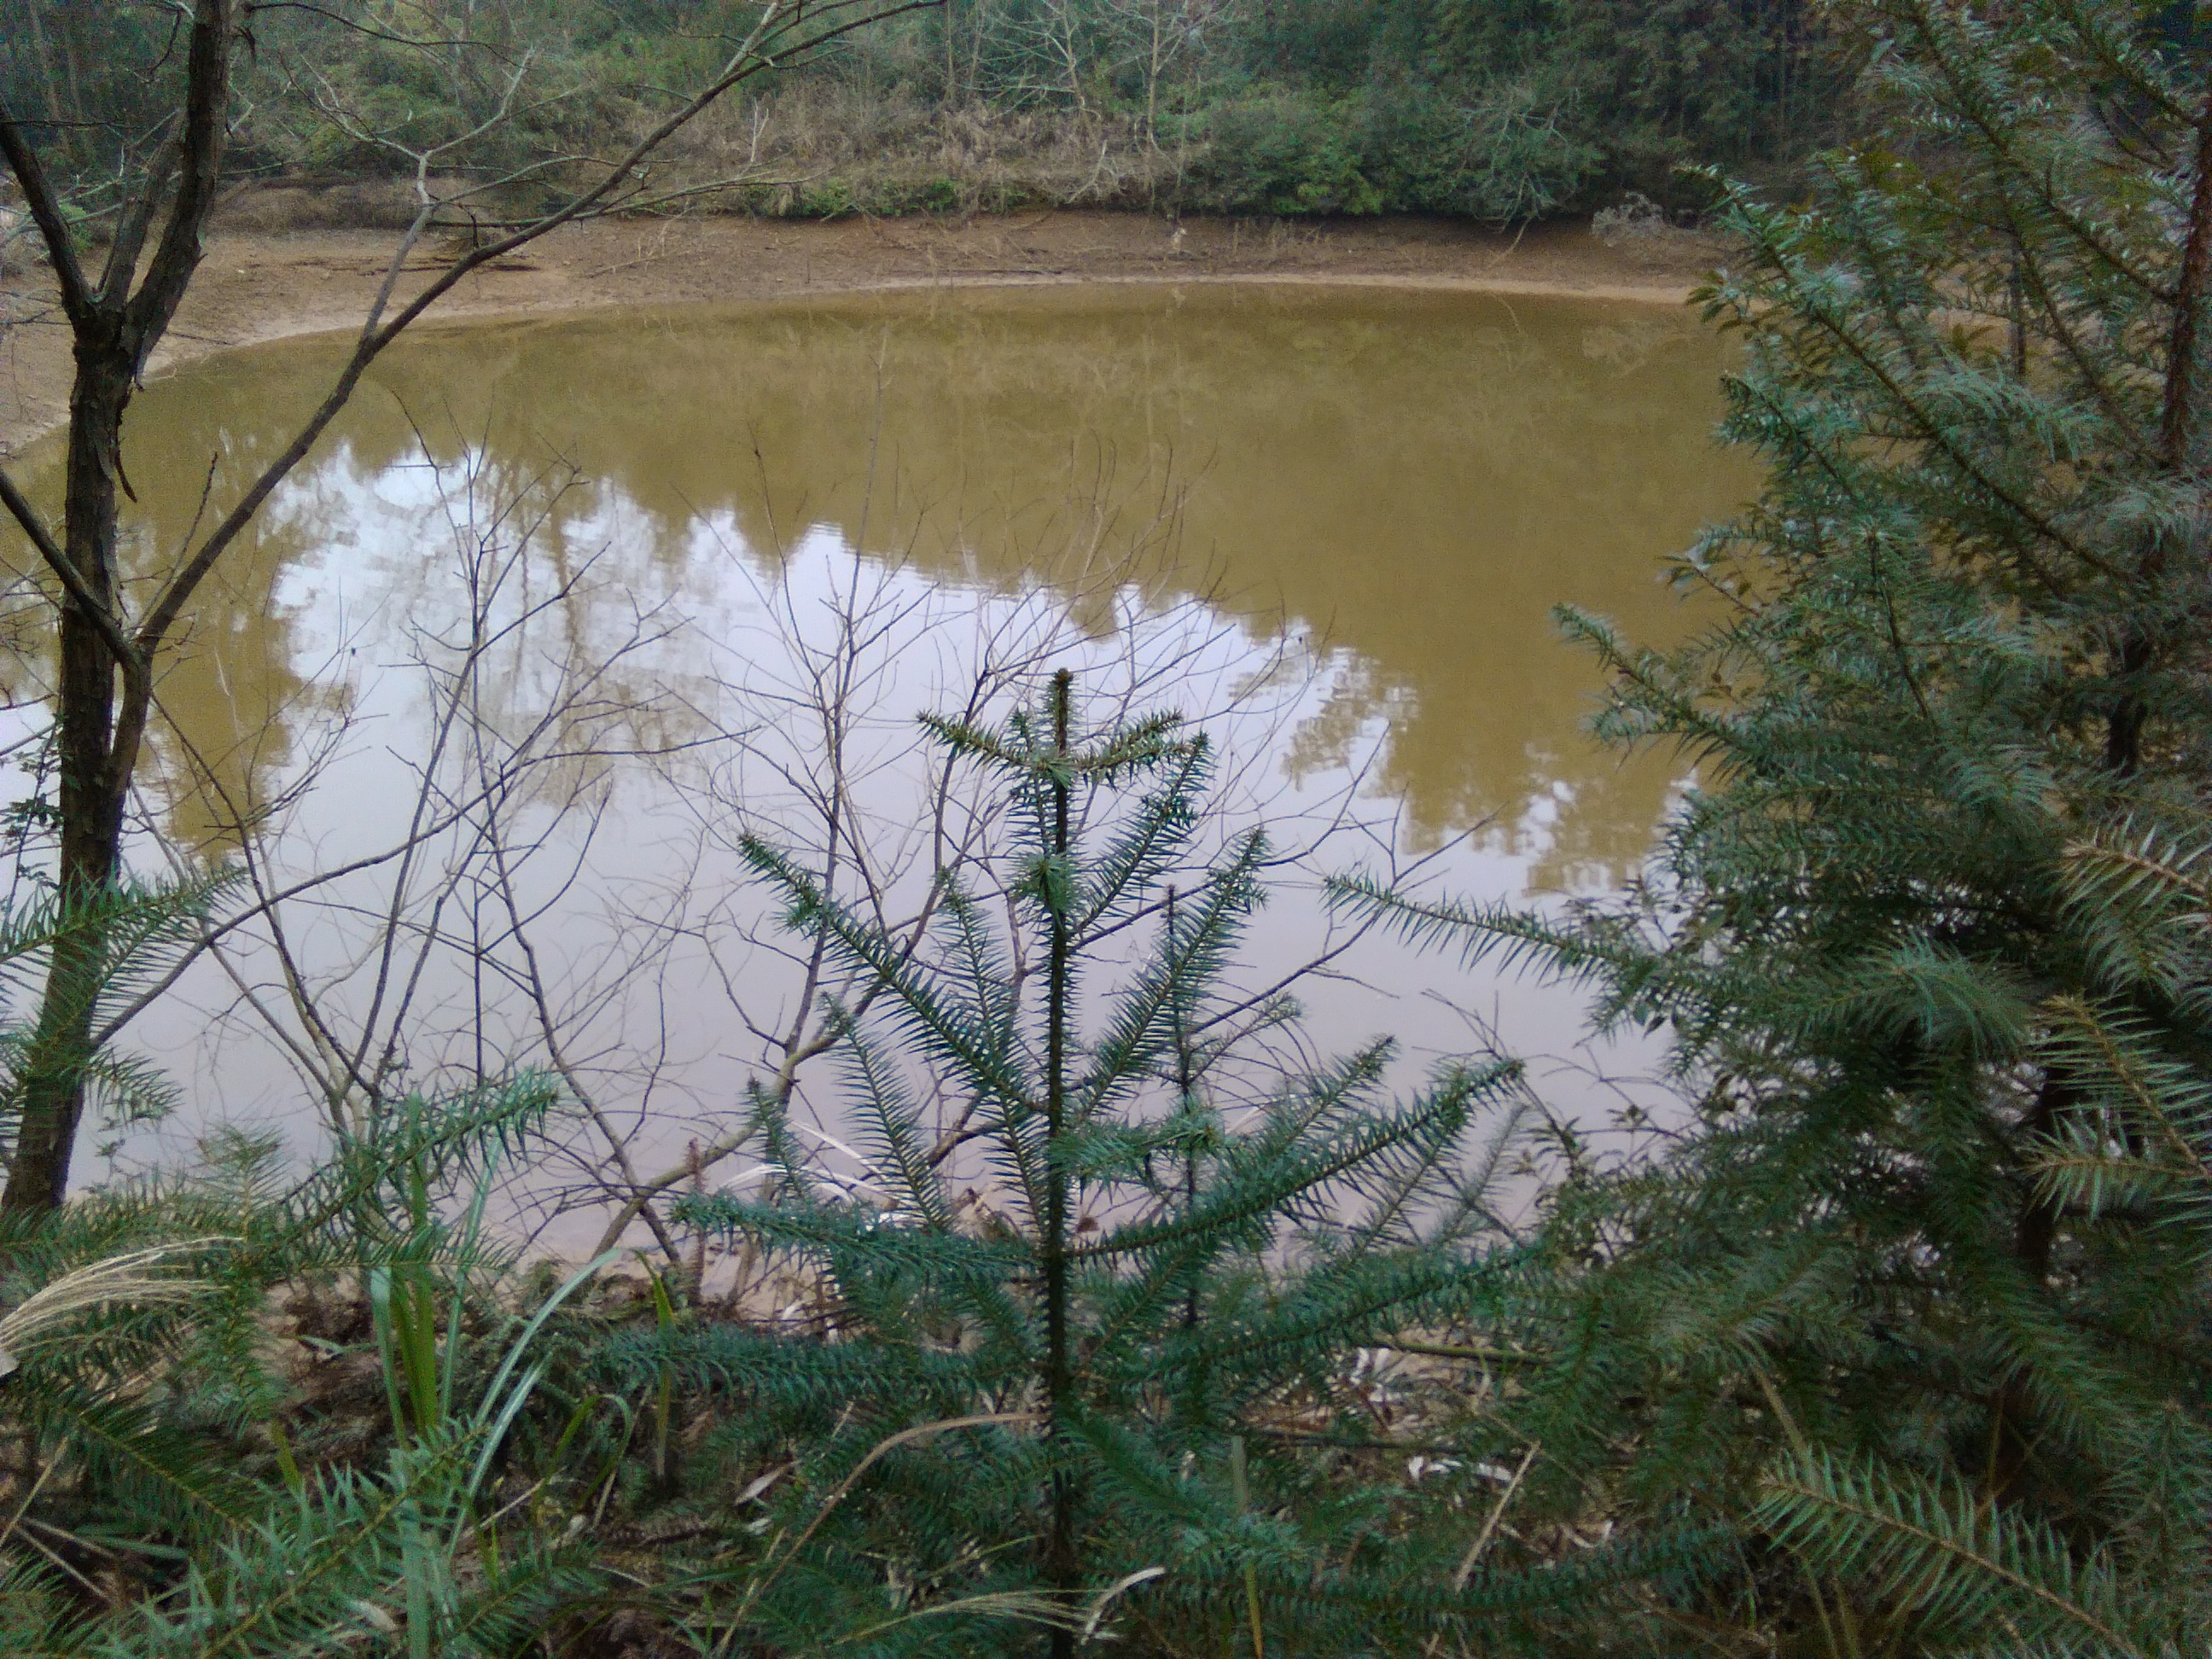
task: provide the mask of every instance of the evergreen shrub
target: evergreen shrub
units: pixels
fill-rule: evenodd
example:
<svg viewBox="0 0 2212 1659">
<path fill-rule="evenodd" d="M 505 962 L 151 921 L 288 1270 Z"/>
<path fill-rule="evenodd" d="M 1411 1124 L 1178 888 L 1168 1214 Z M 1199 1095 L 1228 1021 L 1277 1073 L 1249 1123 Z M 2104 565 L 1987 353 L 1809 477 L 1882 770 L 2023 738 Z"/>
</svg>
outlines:
<svg viewBox="0 0 2212 1659">
<path fill-rule="evenodd" d="M 687 1200 L 678 1218 L 807 1268 L 828 1300 L 817 1340 L 714 1325 L 626 1339 L 614 1352 L 625 1374 L 723 1398 L 755 1441 L 793 1449 L 776 1528 L 795 1542 L 763 1564 L 735 1628 L 773 1646 L 803 1645 L 826 1630 L 872 1632 L 883 1651 L 1007 1652 L 1009 1613 L 1048 1626 L 1056 1653 L 1109 1616 L 1157 1630 L 1221 1627 L 1224 1641 L 1301 1652 L 1356 1650 L 1381 1622 L 1435 1634 L 1487 1607 L 1568 1594 L 1569 1579 L 1407 1597 L 1439 1542 L 1408 1522 L 1444 1500 L 1317 1463 L 1316 1449 L 1376 1443 L 1354 1389 L 1358 1349 L 1442 1317 L 1490 1224 L 1483 1170 L 1464 1168 L 1471 1125 L 1486 1103 L 1506 1107 L 1518 1068 L 1496 1058 L 1446 1066 L 1409 1098 L 1386 1092 L 1387 1042 L 1329 1066 L 1271 1079 L 1243 1060 L 1246 1031 L 1287 1012 L 1234 996 L 1222 974 L 1259 890 L 1265 840 L 1247 834 L 1208 866 L 1186 868 L 1209 756 L 1169 717 L 1086 732 L 1063 672 L 1038 705 L 1000 731 L 934 722 L 951 757 L 1004 778 L 1015 817 L 1006 859 L 1012 932 L 968 891 L 942 890 L 927 948 L 823 897 L 813 875 L 757 841 L 746 855 L 787 902 L 790 922 L 878 988 L 847 1030 L 843 1114 L 869 1166 L 860 1186 L 823 1182 L 776 1098 L 756 1096 L 769 1193 Z"/>
<path fill-rule="evenodd" d="M 1548 914 L 1343 890 L 1469 955 L 1537 963 L 1589 988 L 1602 1025 L 1665 1032 L 1680 1113 L 1663 1157 L 1573 1167 L 1531 1249 L 1494 1281 L 1495 1336 L 1528 1354 L 1510 1414 L 1588 1494 L 1577 1521 L 1628 1532 L 1703 1520 L 1735 1540 L 1692 1596 L 1645 1600 L 1639 1618 L 1822 1653 L 2179 1654 L 2212 1627 L 2204 1526 L 2212 1511 L 2212 459 L 2203 317 L 2212 270 L 2212 61 L 2202 34 L 2130 4 L 2033 0 L 1989 12 L 1917 0 L 1857 6 L 1885 139 L 1821 157 L 1809 200 L 1788 209 L 1735 189 L 1724 215 L 1741 248 L 1702 295 L 1709 315 L 1745 342 L 1724 432 L 1772 463 L 1759 501 L 1700 540 L 1678 574 L 1721 599 L 1722 618 L 1675 652 L 1636 650 L 1593 617 L 1565 617 L 1614 675 L 1603 732 L 1685 751 L 1698 779 L 1632 891 Z"/>
</svg>

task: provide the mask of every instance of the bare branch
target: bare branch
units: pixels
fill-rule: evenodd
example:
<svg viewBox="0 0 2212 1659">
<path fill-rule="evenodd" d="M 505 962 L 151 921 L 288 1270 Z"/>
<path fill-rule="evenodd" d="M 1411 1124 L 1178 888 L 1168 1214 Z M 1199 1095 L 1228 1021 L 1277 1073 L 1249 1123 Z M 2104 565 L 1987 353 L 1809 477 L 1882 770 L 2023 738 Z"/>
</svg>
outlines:
<svg viewBox="0 0 2212 1659">
<path fill-rule="evenodd" d="M 629 180 L 638 167 L 678 131 L 744 80 L 778 66 L 761 48 L 787 21 L 796 24 L 804 11 L 802 0 L 775 0 L 720 75 L 637 142 L 593 187 L 550 215 L 459 257 L 390 322 L 362 337 L 325 399 L 191 557 L 170 579 L 148 612 L 139 631 L 140 647 L 149 655 L 156 651 L 193 592 L 279 483 L 295 469 L 351 397 L 366 369 L 390 343 L 469 274 L 586 215 Z M 830 14 L 858 13 L 844 21 L 817 30 L 793 51 L 794 54 L 813 50 L 874 21 L 936 6 L 942 0 L 905 0 L 905 3 L 872 7 L 861 0 L 839 0 L 825 9 Z"/>
<path fill-rule="evenodd" d="M 231 54 L 234 27 L 230 0 L 197 0 L 193 11 L 188 59 L 186 98 L 176 159 L 179 178 L 163 232 L 143 282 L 128 303 L 124 319 L 134 374 L 142 373 L 149 356 L 175 314 L 202 257 L 201 234 L 216 201 L 229 117 Z"/>
<path fill-rule="evenodd" d="M 23 127 L 0 95 L 0 149 L 25 196 L 26 202 L 46 246 L 67 316 L 74 326 L 88 325 L 96 313 L 96 301 L 76 257 L 72 234 L 59 199 Z"/>
<path fill-rule="evenodd" d="M 144 672 L 144 662 L 131 636 L 109 608 L 102 603 L 53 538 L 33 507 L 4 471 L 0 470 L 0 499 L 69 595 L 97 627 L 125 672 Z"/>
</svg>

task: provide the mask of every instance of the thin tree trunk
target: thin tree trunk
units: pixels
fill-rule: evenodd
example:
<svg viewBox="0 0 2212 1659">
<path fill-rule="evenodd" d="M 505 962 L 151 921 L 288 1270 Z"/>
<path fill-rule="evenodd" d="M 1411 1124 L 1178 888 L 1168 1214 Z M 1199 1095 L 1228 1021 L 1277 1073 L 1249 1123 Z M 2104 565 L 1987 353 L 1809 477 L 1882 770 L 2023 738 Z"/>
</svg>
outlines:
<svg viewBox="0 0 2212 1659">
<path fill-rule="evenodd" d="M 0 143 L 45 237 L 72 333 L 76 372 L 71 395 L 62 545 L 54 550 L 10 486 L 8 507 L 42 548 L 65 589 L 58 619 L 58 885 L 64 908 L 97 905 L 119 874 L 123 811 L 151 708 L 150 640 L 130 638 L 118 602 L 118 489 L 128 489 L 121 459 L 123 421 L 140 372 L 173 316 L 201 258 L 201 237 L 213 206 L 228 120 L 230 52 L 236 26 L 231 0 L 198 0 L 193 9 L 182 119 L 118 215 L 106 265 L 95 286 L 78 263 L 55 191 L 12 112 L 0 106 Z M 63 1201 L 84 1104 L 83 1079 L 108 941 L 100 927 L 65 927 L 54 950 L 33 1034 L 14 1156 L 0 1211 L 37 1212 Z M 169 216 L 142 279 L 138 258 L 165 199 Z"/>
<path fill-rule="evenodd" d="M 1188 1116 L 1194 1112 L 1194 1076 L 1180 986 L 1173 993 L 1174 1028 L 1178 1109 Z M 1199 1181 L 1199 1152 L 1194 1137 L 1186 1149 L 1184 1165 L 1184 1212 L 1187 1218 L 1195 1212 Z M 1165 892 L 1165 952 L 1170 959 L 1176 946 L 1177 889 L 1170 884 Z M 1194 1330 L 1200 1321 L 1200 1304 L 1199 1283 L 1194 1277 L 1185 1291 L 1184 1328 Z"/>
<path fill-rule="evenodd" d="M 94 904 L 114 881 L 118 866 L 123 801 L 113 779 L 116 661 L 89 609 L 72 598 L 63 602 L 58 625 L 59 667 L 57 714 L 60 838 L 58 878 L 65 907 Z M 56 945 L 41 1002 L 24 1091 L 15 1160 L 0 1206 L 9 1212 L 51 1208 L 64 1200 L 84 1098 L 82 1068 L 89 1054 L 103 943 L 96 929 L 70 928 Z M 131 388 L 128 366 L 116 364 L 111 341 L 106 350 L 80 349 L 77 384 L 72 398 L 65 507 L 65 552 L 95 599 L 112 610 L 117 514 L 114 449 Z"/>
<path fill-rule="evenodd" d="M 36 62 L 51 63 L 52 56 L 44 26 L 42 0 L 27 0 L 26 11 Z M 59 89 L 59 76 L 46 76 L 44 89 L 48 116 L 57 134 L 65 133 L 70 130 L 63 112 Z"/>
<path fill-rule="evenodd" d="M 1065 903 L 1048 884 L 1045 893 L 1050 921 L 1047 1009 L 1047 1205 L 1042 1243 L 1047 1326 L 1046 1382 L 1054 1461 L 1050 1521 L 1045 1562 L 1048 1579 L 1071 1607 L 1080 1583 L 1075 1528 L 1077 1497 L 1073 1473 L 1066 1465 L 1068 1411 L 1073 1395 L 1067 1319 L 1067 1181 L 1061 1164 L 1066 1104 L 1066 1035 L 1070 943 Z M 1057 671 L 1052 682 L 1052 714 L 1055 749 L 1063 759 L 1069 753 L 1072 672 Z M 1064 869 L 1070 846 L 1070 785 L 1064 770 L 1052 785 L 1054 814 L 1052 854 Z M 1052 1632 L 1052 1659 L 1073 1659 L 1073 1632 L 1057 1627 Z"/>
<path fill-rule="evenodd" d="M 2209 95 L 2197 121 L 2196 179 L 2170 330 L 2160 434 L 2160 459 L 2167 469 L 2178 474 L 2188 471 L 2198 393 L 2195 372 L 2199 349 L 2200 314 L 2212 261 L 2212 95 Z M 2121 686 L 2107 722 L 2107 760 L 2112 769 L 2125 775 L 2140 766 L 2142 738 L 2148 710 L 2133 683 L 2150 667 L 2155 654 L 2154 628 L 2138 623 L 2127 629 L 2116 653 L 2115 674 Z M 2166 571 L 2166 548 L 2161 539 L 2154 541 L 2137 569 L 2145 601 L 2154 601 Z"/>
<path fill-rule="evenodd" d="M 942 17 L 945 49 L 945 78 L 944 106 L 948 114 L 957 106 L 957 76 L 956 62 L 956 28 L 957 14 L 951 0 L 946 0 Z"/>
<path fill-rule="evenodd" d="M 1990 1496 L 2000 1504 L 2014 1496 L 2032 1450 L 2033 1400 L 2026 1376 L 2015 1375 L 2001 1382 L 1991 1399 L 1990 1454 L 1987 1478 Z M 2063 1213 L 2055 1201 L 2033 1190 L 2032 1176 L 2030 1188 L 2015 1218 L 2012 1253 L 2023 1274 L 2039 1291 L 2046 1285 L 2054 1264 L 2054 1251 Z M 2032 1108 L 2021 1129 L 2020 1141 L 2027 1149 L 2051 1142 L 2079 1102 L 2078 1091 L 2056 1072 L 2045 1073 Z"/>
</svg>

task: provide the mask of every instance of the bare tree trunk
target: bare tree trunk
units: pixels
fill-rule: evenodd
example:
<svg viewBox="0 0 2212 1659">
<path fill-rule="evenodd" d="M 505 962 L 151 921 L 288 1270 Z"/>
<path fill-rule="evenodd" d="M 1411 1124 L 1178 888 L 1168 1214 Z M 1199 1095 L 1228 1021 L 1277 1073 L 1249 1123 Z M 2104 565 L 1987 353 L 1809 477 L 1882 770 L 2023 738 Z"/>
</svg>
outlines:
<svg viewBox="0 0 2212 1659">
<path fill-rule="evenodd" d="M 1158 90 L 1163 68 L 1163 23 L 1162 9 L 1164 0 L 1152 0 L 1149 8 L 1150 47 L 1146 75 L 1146 138 L 1149 153 L 1158 155 L 1157 123 Z"/>
<path fill-rule="evenodd" d="M 60 839 L 58 878 L 65 905 L 92 904 L 112 884 L 117 872 L 124 800 L 114 780 L 117 662 L 88 606 L 74 599 L 64 600 L 58 619 L 59 668 L 57 714 Z M 10 1211 L 52 1207 L 65 1196 L 72 1150 L 85 1098 L 80 1070 L 90 1048 L 101 942 L 94 931 L 70 928 L 57 943 L 41 1003 L 24 1091 L 15 1158 L 0 1207 Z M 80 343 L 77 382 L 72 398 L 68 461 L 65 552 L 95 599 L 112 611 L 117 481 L 112 459 L 131 388 L 127 365 L 118 374 L 112 351 L 88 350 Z"/>
<path fill-rule="evenodd" d="M 122 424 L 136 382 L 197 271 L 227 135 L 234 17 L 230 0 L 197 0 L 192 16 L 184 106 L 153 163 L 121 209 L 97 288 L 79 265 L 58 195 L 12 112 L 0 106 L 0 145 L 45 239 L 74 340 L 76 372 L 70 405 L 63 540 L 58 549 L 11 484 L 5 501 L 65 589 L 57 623 L 60 841 L 58 879 L 64 906 L 92 906 L 113 885 L 118 869 L 123 810 L 151 707 L 150 639 L 133 640 L 124 625 L 117 596 L 118 487 L 127 489 L 121 464 Z M 84 1097 L 82 1083 L 106 940 L 97 928 L 67 928 L 55 947 L 34 1033 L 13 1163 L 0 1210 L 42 1211 L 63 1200 Z M 141 281 L 138 258 L 165 200 L 169 216 Z"/>
<path fill-rule="evenodd" d="M 944 107 L 949 112 L 957 106 L 958 98 L 955 30 L 957 13 L 948 0 L 943 14 L 943 26 L 945 52 L 945 77 Z"/>
</svg>

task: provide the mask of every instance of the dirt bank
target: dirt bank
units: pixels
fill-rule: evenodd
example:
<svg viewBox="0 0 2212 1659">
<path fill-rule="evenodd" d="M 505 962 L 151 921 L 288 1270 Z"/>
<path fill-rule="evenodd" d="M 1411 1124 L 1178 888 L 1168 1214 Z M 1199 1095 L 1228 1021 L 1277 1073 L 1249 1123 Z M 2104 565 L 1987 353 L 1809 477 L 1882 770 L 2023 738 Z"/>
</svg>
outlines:
<svg viewBox="0 0 2212 1659">
<path fill-rule="evenodd" d="M 718 301 L 935 283 L 1248 280 L 1394 283 L 1679 304 L 1713 250 L 1688 239 L 1608 248 L 1581 226 L 1539 227 L 1518 237 L 1455 223 L 1396 220 L 1304 225 L 1185 220 L 1179 229 L 1159 219 L 1133 214 L 1058 210 L 963 221 L 853 219 L 826 222 L 732 218 L 601 222 L 567 228 L 464 283 L 430 314 L 443 319 L 622 306 Z M 151 367 L 155 372 L 232 345 L 356 326 L 382 276 L 394 240 L 388 231 L 317 230 L 287 234 L 217 234 L 179 319 Z M 66 332 L 55 317 L 34 318 L 0 332 L 0 456 L 14 452 L 58 423 L 66 410 L 70 362 Z M 9 272 L 4 314 L 21 318 L 50 301 L 43 270 Z"/>
</svg>

